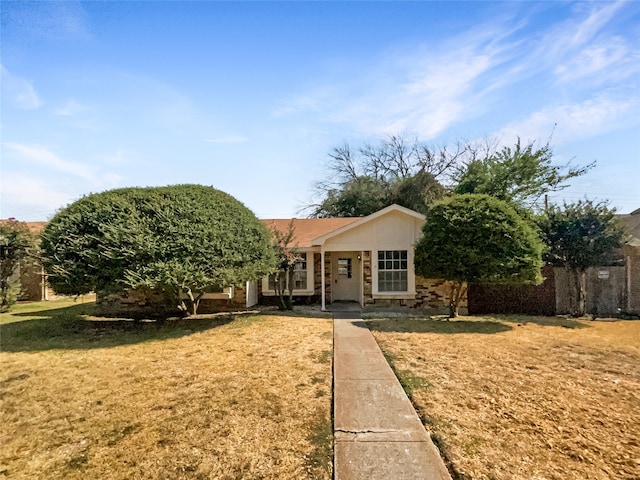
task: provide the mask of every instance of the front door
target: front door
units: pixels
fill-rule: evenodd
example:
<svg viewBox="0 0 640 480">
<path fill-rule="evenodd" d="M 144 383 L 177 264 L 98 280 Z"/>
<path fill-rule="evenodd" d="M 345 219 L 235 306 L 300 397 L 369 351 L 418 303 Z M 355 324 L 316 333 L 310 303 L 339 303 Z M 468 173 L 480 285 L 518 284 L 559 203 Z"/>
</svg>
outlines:
<svg viewBox="0 0 640 480">
<path fill-rule="evenodd" d="M 332 276 L 332 301 L 355 301 L 360 303 L 360 272 L 361 268 L 358 252 L 331 252 Z"/>
</svg>

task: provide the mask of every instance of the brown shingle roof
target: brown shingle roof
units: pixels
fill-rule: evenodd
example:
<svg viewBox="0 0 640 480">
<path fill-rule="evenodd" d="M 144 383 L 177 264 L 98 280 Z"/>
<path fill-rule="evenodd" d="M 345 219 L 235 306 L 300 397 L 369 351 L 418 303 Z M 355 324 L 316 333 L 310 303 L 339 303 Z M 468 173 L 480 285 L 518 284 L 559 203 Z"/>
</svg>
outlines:
<svg viewBox="0 0 640 480">
<path fill-rule="evenodd" d="M 282 219 L 265 219 L 261 220 L 270 230 L 274 228 L 280 232 L 287 232 L 290 222 L 293 220 L 295 235 L 294 244 L 301 248 L 312 247 L 312 240 L 319 237 L 327 234 L 361 219 L 361 217 L 344 217 L 342 218 L 332 218 Z"/>
</svg>

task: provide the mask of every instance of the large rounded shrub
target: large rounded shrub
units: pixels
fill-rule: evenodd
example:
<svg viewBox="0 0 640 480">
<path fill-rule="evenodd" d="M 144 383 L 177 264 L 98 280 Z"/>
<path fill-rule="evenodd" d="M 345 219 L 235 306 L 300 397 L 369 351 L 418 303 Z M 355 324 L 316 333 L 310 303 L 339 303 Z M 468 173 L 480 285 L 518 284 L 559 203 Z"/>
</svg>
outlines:
<svg viewBox="0 0 640 480">
<path fill-rule="evenodd" d="M 451 315 L 457 315 L 457 305 L 468 283 L 481 284 L 508 284 L 539 283 L 541 279 L 542 255 L 543 245 L 534 226 L 520 216 L 509 203 L 484 194 L 455 195 L 435 203 L 429 210 L 422 237 L 415 247 L 415 268 L 417 273 L 427 278 L 443 278 L 454 282 L 450 301 Z"/>
<path fill-rule="evenodd" d="M 267 273 L 273 269 L 275 261 L 268 231 L 249 209 L 230 195 L 210 187 L 198 185 L 175 185 L 177 186 L 117 189 L 86 196 L 58 212 L 44 230 L 42 246 L 45 266 L 51 286 L 59 293 L 81 294 L 93 291 L 114 292 L 141 287 L 173 293 L 177 297 L 180 290 L 190 296 L 193 304 L 189 310 L 195 312 L 197 301 L 205 289 L 238 285 Z"/>
</svg>

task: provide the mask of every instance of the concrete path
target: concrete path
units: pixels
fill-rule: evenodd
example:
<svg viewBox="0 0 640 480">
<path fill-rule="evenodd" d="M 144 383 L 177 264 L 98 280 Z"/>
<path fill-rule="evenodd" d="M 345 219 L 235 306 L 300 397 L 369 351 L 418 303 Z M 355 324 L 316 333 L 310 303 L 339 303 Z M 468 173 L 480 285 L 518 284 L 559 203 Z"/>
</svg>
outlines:
<svg viewBox="0 0 640 480">
<path fill-rule="evenodd" d="M 334 312 L 334 430 L 335 438 L 334 461 L 335 480 L 452 480 L 439 454 L 406 395 L 366 325 L 361 319 L 359 312 Z"/>
</svg>

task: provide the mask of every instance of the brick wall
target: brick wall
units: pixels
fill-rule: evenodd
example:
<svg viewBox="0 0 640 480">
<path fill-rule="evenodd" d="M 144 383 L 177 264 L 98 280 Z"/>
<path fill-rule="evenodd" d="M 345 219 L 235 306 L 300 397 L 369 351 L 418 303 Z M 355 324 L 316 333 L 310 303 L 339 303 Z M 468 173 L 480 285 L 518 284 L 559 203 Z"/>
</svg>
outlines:
<svg viewBox="0 0 640 480">
<path fill-rule="evenodd" d="M 182 315 L 178 309 L 174 297 L 164 292 L 155 291 L 145 288 L 139 288 L 137 289 L 129 289 L 119 293 L 113 293 L 97 292 L 96 297 L 96 311 L 97 315 L 112 317 L 139 318 L 165 318 L 169 316 Z"/>
<path fill-rule="evenodd" d="M 366 305 L 375 303 L 372 296 L 372 276 L 371 255 L 371 251 L 363 251 L 363 290 L 364 304 Z"/>
<path fill-rule="evenodd" d="M 441 279 L 428 279 L 420 276 L 416 276 L 416 297 L 412 306 L 432 311 L 435 313 L 442 313 L 444 314 L 449 312 L 449 299 L 452 282 Z M 466 314 L 468 305 L 467 302 L 467 293 L 461 299 L 459 306 L 459 313 Z"/>
<path fill-rule="evenodd" d="M 332 302 L 331 291 L 332 282 L 331 267 L 331 254 L 325 253 L 325 295 L 326 303 L 328 304 Z"/>
<path fill-rule="evenodd" d="M 98 315 L 110 317 L 141 318 L 164 318 L 172 316 L 180 316 L 184 314 L 177 308 L 176 300 L 174 296 L 168 293 L 142 288 L 126 290 L 120 293 L 107 293 L 101 292 L 96 294 L 96 311 Z M 242 310 L 246 308 L 246 290 L 244 286 L 234 287 L 233 298 L 229 299 L 202 299 L 198 309 L 198 314 L 212 313 L 226 311 Z"/>
</svg>

